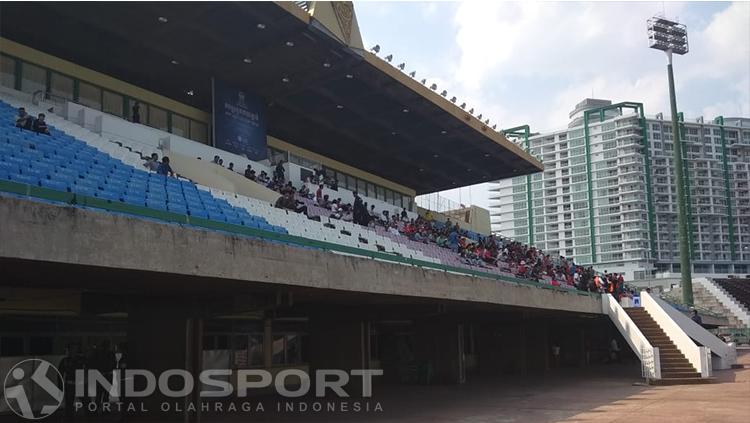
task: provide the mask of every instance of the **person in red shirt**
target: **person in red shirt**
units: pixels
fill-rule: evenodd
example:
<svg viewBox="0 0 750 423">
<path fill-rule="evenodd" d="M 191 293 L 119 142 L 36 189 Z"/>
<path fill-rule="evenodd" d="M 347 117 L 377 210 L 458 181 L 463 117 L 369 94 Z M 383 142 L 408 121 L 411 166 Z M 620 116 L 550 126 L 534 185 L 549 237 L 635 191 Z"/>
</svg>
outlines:
<svg viewBox="0 0 750 423">
<path fill-rule="evenodd" d="M 517 275 L 520 276 L 526 276 L 527 270 L 526 262 L 525 261 L 521 261 L 517 269 Z"/>
</svg>

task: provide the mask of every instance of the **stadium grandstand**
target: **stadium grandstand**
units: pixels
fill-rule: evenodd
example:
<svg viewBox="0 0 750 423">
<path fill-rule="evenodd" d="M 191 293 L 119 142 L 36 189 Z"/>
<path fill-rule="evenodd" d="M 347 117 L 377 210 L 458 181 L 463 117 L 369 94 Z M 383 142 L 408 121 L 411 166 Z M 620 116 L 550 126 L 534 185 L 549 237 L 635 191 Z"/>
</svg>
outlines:
<svg viewBox="0 0 750 423">
<path fill-rule="evenodd" d="M 350 2 L 255 2 L 251 3 L 41 3 L 0 5 L 0 222 L 0 375 L 32 356 L 58 363 L 97 361 L 110 352 L 120 354 L 112 367 L 155 370 L 265 369 L 275 375 L 289 369 L 382 369 L 376 389 L 408 384 L 463 384 L 475 379 L 541 373 L 560 367 L 580 368 L 629 357 L 643 364 L 635 374 L 664 384 L 709 382 L 712 368 L 728 368 L 734 351 L 701 328 L 680 313 L 656 296 L 631 291 L 620 275 L 595 273 L 563 257 L 554 257 L 456 218 L 463 213 L 419 208 L 416 195 L 542 171 L 542 164 L 520 146 L 363 46 L 353 7 Z M 156 417 L 200 419 L 200 407 Z M 614 299 L 643 302 L 643 309 L 625 309 Z M 13 405 L 0 403 L 0 416 L 12 415 Z M 198 403 L 210 401 L 194 392 L 185 398 Z"/>
</svg>

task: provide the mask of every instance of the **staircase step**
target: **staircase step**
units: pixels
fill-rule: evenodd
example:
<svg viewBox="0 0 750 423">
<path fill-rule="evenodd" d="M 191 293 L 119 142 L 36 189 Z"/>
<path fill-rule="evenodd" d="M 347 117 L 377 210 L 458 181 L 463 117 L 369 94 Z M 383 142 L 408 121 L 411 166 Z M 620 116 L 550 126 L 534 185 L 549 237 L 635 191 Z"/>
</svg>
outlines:
<svg viewBox="0 0 750 423">
<path fill-rule="evenodd" d="M 700 373 L 699 373 L 694 370 L 691 372 L 671 372 L 662 370 L 661 375 L 662 379 L 675 378 L 688 378 L 692 377 L 699 378 L 701 377 Z"/>
<path fill-rule="evenodd" d="M 658 385 L 662 386 L 669 385 L 698 384 L 704 384 L 715 383 L 716 379 L 712 377 L 706 378 L 702 378 L 666 378 L 649 380 L 650 385 Z"/>
<path fill-rule="evenodd" d="M 692 369 L 692 364 L 688 361 L 687 360 L 683 361 L 682 360 L 676 361 L 669 361 L 669 359 L 667 359 L 660 357 L 660 361 L 662 369 L 663 368 L 683 368 L 691 367 Z M 693 370 L 695 370 L 694 367 Z"/>
</svg>

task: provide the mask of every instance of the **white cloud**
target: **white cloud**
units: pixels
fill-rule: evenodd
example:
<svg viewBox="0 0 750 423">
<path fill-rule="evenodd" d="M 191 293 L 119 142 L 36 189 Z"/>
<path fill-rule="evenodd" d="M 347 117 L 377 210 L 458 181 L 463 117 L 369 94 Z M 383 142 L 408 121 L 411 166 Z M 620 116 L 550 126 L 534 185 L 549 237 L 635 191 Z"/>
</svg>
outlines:
<svg viewBox="0 0 750 423">
<path fill-rule="evenodd" d="M 418 79 L 430 74 L 428 85 L 432 82 L 467 104 L 504 127 L 528 123 L 536 131 L 565 127 L 568 122 L 568 113 L 580 100 L 591 96 L 619 101 L 644 102 L 646 114 L 669 113 L 666 61 L 663 54 L 647 47 L 646 19 L 661 11 L 670 17 L 682 17 L 688 28 L 690 39 L 690 54 L 674 57 L 679 106 L 689 119 L 700 115 L 750 116 L 750 2 L 734 3 L 729 5 L 674 2 L 528 2 L 466 1 L 458 3 L 428 5 L 419 13 L 452 18 L 452 27 L 383 28 L 392 35 L 396 30 L 403 43 L 403 54 L 408 56 L 419 50 Z M 454 45 L 435 45 L 430 34 L 453 31 Z M 462 192 L 461 199 L 467 198 L 470 191 L 473 203 L 486 204 L 486 193 L 481 201 L 476 186 Z M 457 198 L 457 191 L 448 194 Z"/>
</svg>

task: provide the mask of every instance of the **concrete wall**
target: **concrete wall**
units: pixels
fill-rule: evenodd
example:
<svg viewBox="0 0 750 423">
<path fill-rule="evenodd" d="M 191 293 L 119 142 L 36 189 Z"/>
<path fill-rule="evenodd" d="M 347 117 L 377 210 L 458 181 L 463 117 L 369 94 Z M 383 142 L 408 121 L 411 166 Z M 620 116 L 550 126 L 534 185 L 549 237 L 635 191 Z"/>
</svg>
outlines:
<svg viewBox="0 0 750 423">
<path fill-rule="evenodd" d="M 596 314 L 602 313 L 601 299 L 594 296 L 585 296 L 490 280 L 329 253 L 324 251 L 307 250 L 216 232 L 186 228 L 180 226 L 71 207 L 58 206 L 21 199 L 1 197 L 0 206 L 0 257 L 86 265 L 218 278 L 267 284 L 279 284 L 373 294 L 396 295 L 567 311 Z"/>
</svg>

